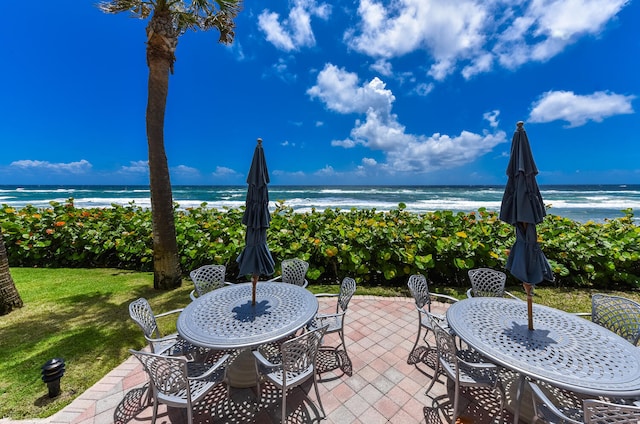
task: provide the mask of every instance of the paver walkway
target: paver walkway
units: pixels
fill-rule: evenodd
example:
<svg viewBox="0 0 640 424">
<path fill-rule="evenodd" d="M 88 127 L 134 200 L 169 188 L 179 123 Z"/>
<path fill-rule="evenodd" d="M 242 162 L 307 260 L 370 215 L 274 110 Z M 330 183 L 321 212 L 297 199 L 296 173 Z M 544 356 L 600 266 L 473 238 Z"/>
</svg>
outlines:
<svg viewBox="0 0 640 424">
<path fill-rule="evenodd" d="M 414 343 L 417 329 L 417 316 L 412 299 L 365 296 L 354 296 L 349 306 L 346 324 L 347 351 L 351 360 L 351 368 L 339 369 L 335 351 L 322 351 L 318 359 L 321 372 L 320 393 L 327 417 L 320 422 L 328 424 L 366 424 L 389 423 L 406 424 L 417 423 L 440 424 L 440 419 L 450 412 L 449 389 L 442 374 L 428 396 L 424 391 L 432 378 L 435 353 L 422 346 L 417 364 L 408 364 L 409 352 Z M 21 424 L 65 424 L 150 423 L 152 408 L 145 403 L 146 376 L 140 363 L 132 356 L 62 410 L 48 419 L 17 422 Z M 258 402 L 255 389 L 231 389 L 231 399 L 226 398 L 224 385 L 220 385 L 205 401 L 195 407 L 194 422 L 199 423 L 247 423 L 268 424 L 280 422 L 279 393 L 274 386 L 263 385 L 262 402 Z M 319 423 L 315 394 L 311 383 L 290 393 L 287 399 L 289 423 Z M 496 407 L 495 397 L 489 392 L 485 395 L 474 391 L 473 398 L 466 394 L 461 399 L 462 416 L 468 418 L 465 422 L 490 423 Z M 160 406 L 157 423 L 176 424 L 186 422 L 186 416 L 182 410 Z M 320 299 L 322 311 L 332 312 L 335 307 L 335 299 Z M 337 343 L 338 335 L 332 334 L 325 337 L 325 344 Z M 444 312 L 446 305 L 434 303 L 433 312 Z M 504 423 L 512 422 L 511 416 L 505 412 Z M 0 419 L 0 424 L 11 424 L 10 420 Z M 308 392 L 313 403 L 306 396 Z"/>
</svg>

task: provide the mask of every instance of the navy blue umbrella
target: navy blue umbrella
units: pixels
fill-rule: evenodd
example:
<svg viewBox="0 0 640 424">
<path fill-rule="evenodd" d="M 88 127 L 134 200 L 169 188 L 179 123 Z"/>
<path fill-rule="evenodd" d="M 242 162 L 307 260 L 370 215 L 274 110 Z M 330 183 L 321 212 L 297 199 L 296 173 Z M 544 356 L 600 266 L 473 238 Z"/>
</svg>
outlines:
<svg viewBox="0 0 640 424">
<path fill-rule="evenodd" d="M 537 240 L 536 225 L 542 222 L 546 212 L 542 198 L 536 180 L 538 170 L 535 164 L 526 132 L 523 127 L 524 123 L 520 121 L 513 136 L 509 163 L 506 171 L 508 179 L 502 201 L 499 218 L 503 221 L 515 226 L 516 232 L 516 240 L 510 252 L 505 268 L 515 277 L 522 281 L 527 295 L 529 318 L 529 329 L 533 331 L 532 310 L 532 287 L 544 280 L 553 281 L 553 275 L 547 259 L 541 249 Z"/>
<path fill-rule="evenodd" d="M 274 273 L 275 264 L 268 247 L 266 239 L 266 234 L 271 218 L 268 207 L 269 200 L 267 184 L 269 183 L 269 177 L 261 139 L 258 139 L 249 173 L 247 178 L 248 188 L 246 198 L 246 208 L 243 215 L 242 222 L 246 226 L 245 247 L 237 259 L 239 266 L 239 275 L 252 275 L 253 289 L 252 304 L 255 304 L 255 289 L 259 275 L 270 275 Z"/>
</svg>

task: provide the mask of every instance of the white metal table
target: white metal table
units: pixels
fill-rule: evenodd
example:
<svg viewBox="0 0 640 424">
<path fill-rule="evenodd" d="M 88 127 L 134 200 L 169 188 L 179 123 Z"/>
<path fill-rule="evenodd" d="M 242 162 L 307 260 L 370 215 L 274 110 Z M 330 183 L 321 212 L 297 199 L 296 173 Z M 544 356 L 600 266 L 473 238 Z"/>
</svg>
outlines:
<svg viewBox="0 0 640 424">
<path fill-rule="evenodd" d="M 212 291 L 198 298 L 185 307 L 177 321 L 177 331 L 183 338 L 197 346 L 220 350 L 235 349 L 245 349 L 228 369 L 230 383 L 236 387 L 249 387 L 255 385 L 255 367 L 253 363 L 253 356 L 247 349 L 278 340 L 294 333 L 312 320 L 318 310 L 318 302 L 314 294 L 304 288 L 292 284 L 272 282 L 258 282 L 256 289 L 256 304 L 252 306 L 252 283 L 246 283 L 229 285 Z"/>
<path fill-rule="evenodd" d="M 555 386 L 587 395 L 617 397 L 640 397 L 640 349 L 614 333 L 579 316 L 541 305 L 533 304 L 534 330 L 528 330 L 527 303 L 512 299 L 488 297 L 479 297 L 462 300 L 451 305 L 446 314 L 450 328 L 467 344 L 495 363 L 519 373 L 519 377 L 514 408 L 515 424 L 519 420 L 520 400 L 524 389 L 525 377 L 545 381 Z"/>
</svg>

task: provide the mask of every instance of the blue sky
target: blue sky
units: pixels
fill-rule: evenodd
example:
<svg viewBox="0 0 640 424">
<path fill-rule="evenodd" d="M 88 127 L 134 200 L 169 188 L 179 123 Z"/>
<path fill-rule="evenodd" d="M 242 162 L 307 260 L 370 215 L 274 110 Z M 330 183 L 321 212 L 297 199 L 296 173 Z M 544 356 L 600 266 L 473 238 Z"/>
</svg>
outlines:
<svg viewBox="0 0 640 424">
<path fill-rule="evenodd" d="M 218 32 L 188 32 L 179 39 L 174 75 L 170 77 L 165 129 L 165 142 L 173 184 L 244 184 L 257 138 L 263 139 L 272 184 L 504 184 L 511 139 L 518 120 L 524 121 L 538 168 L 540 184 L 640 183 L 640 98 L 640 2 L 620 0 L 384 0 L 294 0 L 271 2 L 246 1 L 237 21 L 235 44 L 229 47 L 217 43 Z M 3 4 L 2 47 L 3 64 L 0 68 L 0 184 L 148 184 L 145 120 L 148 70 L 145 59 L 145 21 L 101 12 L 93 1 L 61 0 L 54 2 L 10 2 Z"/>
</svg>

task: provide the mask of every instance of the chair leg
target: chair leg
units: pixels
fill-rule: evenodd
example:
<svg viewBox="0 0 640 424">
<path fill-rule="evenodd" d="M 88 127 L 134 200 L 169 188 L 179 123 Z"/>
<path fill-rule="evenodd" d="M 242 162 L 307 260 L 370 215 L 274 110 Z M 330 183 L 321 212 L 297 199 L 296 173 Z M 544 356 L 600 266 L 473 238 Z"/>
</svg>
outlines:
<svg viewBox="0 0 640 424">
<path fill-rule="evenodd" d="M 285 424 L 286 422 L 286 398 L 287 394 L 286 391 L 287 391 L 286 387 L 283 387 L 282 390 L 282 409 L 281 420 L 281 424 Z"/>
<path fill-rule="evenodd" d="M 192 406 L 189 402 L 187 406 L 187 424 L 193 424 L 193 415 Z"/>
<path fill-rule="evenodd" d="M 425 392 L 425 395 L 429 395 L 428 394 L 437 380 L 439 374 L 440 368 L 440 363 L 439 359 L 436 359 L 436 364 L 434 370 L 434 374 L 432 379 L 428 387 Z"/>
<path fill-rule="evenodd" d="M 316 395 L 322 414 L 323 419 L 324 418 L 326 417 L 326 413 L 325 413 L 320 395 L 317 383 L 316 375 L 314 372 L 314 378 L 313 378 Z"/>
<path fill-rule="evenodd" d="M 420 321 L 418 328 L 419 326 L 418 332 L 415 343 L 414 343 L 413 347 L 410 351 L 409 357 L 410 356 L 411 358 L 411 356 L 415 350 L 420 340 L 420 338 L 422 330 L 422 325 Z"/>
<path fill-rule="evenodd" d="M 506 401 L 506 397 L 505 395 L 504 388 L 501 383 L 498 379 L 498 382 L 496 386 L 496 388 L 499 392 L 500 396 L 500 404 L 499 419 L 498 423 L 502 423 Z"/>
<path fill-rule="evenodd" d="M 158 408 L 158 402 L 156 397 L 154 395 L 153 404 L 153 410 L 152 419 L 151 423 L 154 424 L 156 423 L 156 420 Z"/>
<path fill-rule="evenodd" d="M 456 383 L 454 387 L 455 391 L 454 396 L 453 413 L 451 423 L 455 424 L 456 420 L 458 417 L 458 410 L 459 396 L 459 392 L 460 388 L 457 382 Z"/>
<path fill-rule="evenodd" d="M 343 331 L 339 331 L 341 332 L 339 333 L 342 341 L 342 345 L 348 360 L 351 365 L 352 363 L 348 354 L 348 352 L 346 346 L 344 335 Z"/>
</svg>

